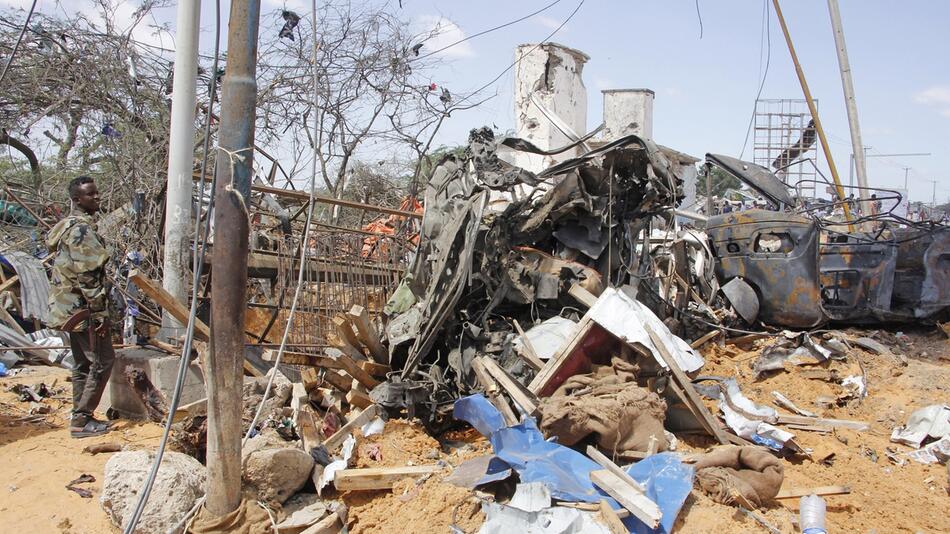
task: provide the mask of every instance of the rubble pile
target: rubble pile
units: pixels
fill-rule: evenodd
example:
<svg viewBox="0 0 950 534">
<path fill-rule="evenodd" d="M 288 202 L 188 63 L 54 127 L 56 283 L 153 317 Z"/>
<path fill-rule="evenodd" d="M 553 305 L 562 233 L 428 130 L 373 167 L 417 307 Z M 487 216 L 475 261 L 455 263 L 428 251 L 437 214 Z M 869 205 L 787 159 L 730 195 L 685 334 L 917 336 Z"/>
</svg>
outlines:
<svg viewBox="0 0 950 534">
<path fill-rule="evenodd" d="M 149 516 L 139 526 L 146 531 L 184 528 L 191 532 L 393 532 L 623 532 L 794 531 L 798 498 L 813 496 L 834 500 L 879 493 L 889 476 L 907 490 L 899 500 L 911 510 L 915 498 L 940 508 L 950 443 L 945 371 L 927 376 L 907 356 L 947 358 L 946 330 L 895 334 L 866 326 L 944 322 L 950 306 L 945 260 L 950 243 L 948 228 L 874 218 L 856 221 L 853 229 L 806 212 L 769 171 L 725 156 L 708 155 L 707 162 L 748 181 L 773 207 L 715 216 L 700 230 L 677 219 L 684 177 L 664 147 L 633 134 L 606 142 L 585 138 L 559 150 L 543 151 L 521 139 L 495 139 L 490 129 L 473 130 L 468 150 L 451 153 L 436 166 L 423 194 L 424 213 L 415 250 L 401 280 L 380 312 L 358 305 L 333 316 L 327 343 L 285 347 L 249 342 L 242 393 L 242 484 L 244 504 L 228 517 L 212 517 L 200 504 L 208 437 L 207 398 L 185 403 L 173 415 L 173 465 L 157 491 L 185 483 L 189 491 L 145 510 L 170 510 L 160 522 Z M 136 499 L 126 490 L 141 483 L 149 459 L 142 452 L 124 451 L 108 461 L 100 503 L 119 526 Z M 159 423 L 168 416 L 167 381 L 158 363 L 140 369 L 125 361 L 117 376 L 144 418 Z M 41 330 L 28 334 L 2 327 L 0 343 L 14 347 L 2 361 L 16 375 L 28 361 L 73 366 L 62 338 Z M 49 397 L 66 395 L 63 388 L 19 381 L 6 392 L 29 407 L 29 423 L 53 416 Z M 509 163 L 514 153 L 555 154 L 585 150 L 536 174 Z M 881 526 L 846 505 L 827 508 L 834 521 L 859 520 L 864 529 Z M 139 272 L 128 277 L 163 306 L 185 313 Z M 890 513 L 910 524 L 937 531 L 950 528 L 945 519 Z M 196 374 L 204 373 L 209 349 L 202 341 L 192 355 Z M 910 379 L 917 398 L 904 397 L 896 384 Z M 70 483 L 68 490 L 88 499 L 91 490 Z M 910 486 L 916 478 L 926 480 L 926 495 Z M 149 343 L 170 354 L 176 349 L 150 339 Z M 210 328 L 195 323 L 204 340 Z M 914 346 L 927 336 L 927 352 Z"/>
</svg>

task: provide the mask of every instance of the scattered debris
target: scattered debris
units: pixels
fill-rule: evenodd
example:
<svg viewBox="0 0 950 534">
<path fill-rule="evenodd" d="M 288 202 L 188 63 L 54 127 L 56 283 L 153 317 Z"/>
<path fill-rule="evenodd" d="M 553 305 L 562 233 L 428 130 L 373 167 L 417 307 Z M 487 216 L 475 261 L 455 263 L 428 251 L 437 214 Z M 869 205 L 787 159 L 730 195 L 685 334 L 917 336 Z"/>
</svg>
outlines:
<svg viewBox="0 0 950 534">
<path fill-rule="evenodd" d="M 66 489 L 75 492 L 83 498 L 90 498 L 94 495 L 90 490 L 76 486 L 78 484 L 91 483 L 96 481 L 94 476 L 87 474 L 82 474 L 81 476 L 71 481 L 66 485 Z"/>
<path fill-rule="evenodd" d="M 921 444 L 928 438 L 938 439 L 950 435 L 950 405 L 933 405 L 917 410 L 911 414 L 906 425 L 894 429 L 891 435 L 891 441 L 908 445 L 915 448 L 920 448 Z"/>
<path fill-rule="evenodd" d="M 120 443 L 111 442 L 109 443 L 100 443 L 87 446 L 83 449 L 83 452 L 92 455 L 111 452 L 117 452 L 121 451 L 123 447 Z"/>
</svg>

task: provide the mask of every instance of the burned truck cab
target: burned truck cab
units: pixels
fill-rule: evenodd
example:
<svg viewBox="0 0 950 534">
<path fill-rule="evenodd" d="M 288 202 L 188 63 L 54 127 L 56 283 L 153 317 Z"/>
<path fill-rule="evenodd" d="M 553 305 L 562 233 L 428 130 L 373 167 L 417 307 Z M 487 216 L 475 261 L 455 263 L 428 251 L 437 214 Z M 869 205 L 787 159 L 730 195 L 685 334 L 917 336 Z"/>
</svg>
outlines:
<svg viewBox="0 0 950 534">
<path fill-rule="evenodd" d="M 764 210 L 750 210 L 708 218 L 707 234 L 712 251 L 716 258 L 716 273 L 721 285 L 739 277 L 754 290 L 758 301 L 759 319 L 768 324 L 777 324 L 798 328 L 809 328 L 822 322 L 825 318 L 819 305 L 819 280 L 818 267 L 819 233 L 817 223 L 813 220 L 796 214 Z"/>
<path fill-rule="evenodd" d="M 716 274 L 725 295 L 747 322 L 754 322 L 743 309 L 757 309 L 756 318 L 767 324 L 795 328 L 809 328 L 828 321 L 859 323 L 894 321 L 939 320 L 950 312 L 950 228 L 938 225 L 914 225 L 899 219 L 882 219 L 853 226 L 795 212 L 795 204 L 783 183 L 764 167 L 725 156 L 707 155 L 707 160 L 743 181 L 768 200 L 777 211 L 756 209 L 710 217 L 707 222 L 707 236 L 716 261 Z"/>
</svg>

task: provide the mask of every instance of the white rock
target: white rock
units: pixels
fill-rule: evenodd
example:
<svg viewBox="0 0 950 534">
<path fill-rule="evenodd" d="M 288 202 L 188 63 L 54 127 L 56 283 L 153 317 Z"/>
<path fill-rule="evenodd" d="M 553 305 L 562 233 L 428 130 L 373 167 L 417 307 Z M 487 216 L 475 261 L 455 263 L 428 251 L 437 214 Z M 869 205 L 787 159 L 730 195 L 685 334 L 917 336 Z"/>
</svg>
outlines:
<svg viewBox="0 0 950 534">
<path fill-rule="evenodd" d="M 314 465 L 314 461 L 309 454 L 297 448 L 271 448 L 252 452 L 246 457 L 243 477 L 245 481 L 256 489 L 260 498 L 269 502 L 275 501 L 282 503 L 302 488 L 309 478 Z"/>
<path fill-rule="evenodd" d="M 204 493 L 207 469 L 192 457 L 181 453 L 166 451 L 147 502 L 136 528 L 136 533 L 165 533 L 178 523 Z M 106 464 L 100 502 L 115 525 L 124 528 L 127 519 L 134 512 L 139 493 L 154 461 L 154 453 L 150 451 L 115 452 Z"/>
</svg>

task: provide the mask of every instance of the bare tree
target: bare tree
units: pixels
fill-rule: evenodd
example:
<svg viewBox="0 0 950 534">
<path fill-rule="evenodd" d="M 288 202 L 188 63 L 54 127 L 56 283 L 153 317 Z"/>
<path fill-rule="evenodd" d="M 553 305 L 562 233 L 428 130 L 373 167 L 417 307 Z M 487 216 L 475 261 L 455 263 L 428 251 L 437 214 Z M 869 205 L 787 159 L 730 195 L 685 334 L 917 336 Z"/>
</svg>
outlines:
<svg viewBox="0 0 950 534">
<path fill-rule="evenodd" d="M 353 163 L 358 159 L 370 160 L 370 154 L 393 152 L 411 152 L 414 162 L 426 153 L 443 122 L 456 107 L 451 93 L 431 83 L 431 73 L 439 60 L 434 56 L 425 59 L 425 44 L 440 30 L 412 33 L 407 23 L 392 12 L 390 6 L 355 6 L 349 2 L 323 2 L 319 14 L 317 69 L 318 92 L 313 96 L 311 20 L 302 19 L 292 40 L 278 38 L 261 46 L 259 70 L 259 134 L 272 143 L 289 138 L 299 141 L 294 147 L 297 162 L 307 160 L 307 153 L 313 150 L 317 157 L 318 175 L 327 191 L 338 197 L 344 194 Z M 317 123 L 316 136 L 311 132 L 314 117 Z"/>
</svg>

